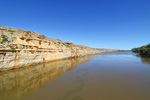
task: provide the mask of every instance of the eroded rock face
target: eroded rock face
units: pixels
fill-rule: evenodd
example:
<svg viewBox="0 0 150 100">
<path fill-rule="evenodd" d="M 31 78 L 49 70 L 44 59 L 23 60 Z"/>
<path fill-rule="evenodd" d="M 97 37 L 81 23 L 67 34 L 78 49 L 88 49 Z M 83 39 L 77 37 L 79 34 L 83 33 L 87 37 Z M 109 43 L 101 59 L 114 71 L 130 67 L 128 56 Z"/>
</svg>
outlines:
<svg viewBox="0 0 150 100">
<path fill-rule="evenodd" d="M 10 27 L 0 26 L 0 71 L 9 69 L 16 68 L 37 63 L 44 62 L 61 59 L 81 56 L 93 54 L 104 52 L 112 51 L 116 51 L 117 50 L 103 49 L 98 49 L 92 48 L 85 46 L 78 45 L 71 43 L 61 41 L 61 40 L 49 38 L 41 34 L 31 31 L 15 28 Z"/>
</svg>

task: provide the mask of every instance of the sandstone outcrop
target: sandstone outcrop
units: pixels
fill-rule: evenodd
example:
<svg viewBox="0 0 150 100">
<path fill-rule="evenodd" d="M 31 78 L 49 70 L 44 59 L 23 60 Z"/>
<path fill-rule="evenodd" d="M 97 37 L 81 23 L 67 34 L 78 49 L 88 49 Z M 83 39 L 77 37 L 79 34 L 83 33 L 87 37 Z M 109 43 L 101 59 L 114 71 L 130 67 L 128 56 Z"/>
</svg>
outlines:
<svg viewBox="0 0 150 100">
<path fill-rule="evenodd" d="M 74 57 L 82 56 L 87 55 L 99 53 L 104 52 L 115 51 L 117 50 L 105 49 L 98 49 L 87 47 L 88 46 L 77 45 L 73 43 L 64 42 L 58 39 L 49 38 L 41 34 L 35 32 L 22 29 L 14 28 L 10 27 L 0 26 L 0 71 L 16 68 L 17 68 L 28 65 L 39 63 L 50 61 L 67 58 Z"/>
</svg>

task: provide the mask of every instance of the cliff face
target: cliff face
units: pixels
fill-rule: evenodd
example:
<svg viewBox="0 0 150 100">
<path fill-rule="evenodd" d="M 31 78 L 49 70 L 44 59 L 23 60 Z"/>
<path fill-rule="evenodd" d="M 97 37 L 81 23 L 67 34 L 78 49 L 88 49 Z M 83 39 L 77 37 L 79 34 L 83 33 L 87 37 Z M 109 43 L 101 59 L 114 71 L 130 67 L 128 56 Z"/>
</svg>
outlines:
<svg viewBox="0 0 150 100">
<path fill-rule="evenodd" d="M 92 48 L 85 46 L 77 45 L 72 43 L 64 42 L 60 40 L 56 39 L 48 38 L 41 34 L 31 31 L 15 28 L 10 27 L 0 26 L 0 71 L 9 69 L 16 68 L 37 63 L 44 62 L 61 59 L 73 57 L 82 56 L 92 54 L 100 53 L 103 52 L 114 51 L 116 50 L 104 49 L 98 49 Z"/>
</svg>

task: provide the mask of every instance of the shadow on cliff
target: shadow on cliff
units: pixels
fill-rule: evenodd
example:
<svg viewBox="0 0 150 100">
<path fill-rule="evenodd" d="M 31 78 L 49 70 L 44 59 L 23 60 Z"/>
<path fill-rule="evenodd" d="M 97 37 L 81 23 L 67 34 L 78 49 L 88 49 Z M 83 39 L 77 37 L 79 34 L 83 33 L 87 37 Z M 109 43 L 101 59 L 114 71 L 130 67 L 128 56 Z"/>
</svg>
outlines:
<svg viewBox="0 0 150 100">
<path fill-rule="evenodd" d="M 50 81 L 63 75 L 64 72 L 71 70 L 75 68 L 80 64 L 84 63 L 90 60 L 91 58 L 90 56 L 86 56 L 84 57 L 74 58 L 57 61 L 52 62 L 43 64 L 35 65 L 36 66 L 31 66 L 24 68 L 17 69 L 4 72 L 0 72 L 0 99 L 5 100 L 19 100 L 31 95 L 37 92 L 48 84 Z"/>
</svg>

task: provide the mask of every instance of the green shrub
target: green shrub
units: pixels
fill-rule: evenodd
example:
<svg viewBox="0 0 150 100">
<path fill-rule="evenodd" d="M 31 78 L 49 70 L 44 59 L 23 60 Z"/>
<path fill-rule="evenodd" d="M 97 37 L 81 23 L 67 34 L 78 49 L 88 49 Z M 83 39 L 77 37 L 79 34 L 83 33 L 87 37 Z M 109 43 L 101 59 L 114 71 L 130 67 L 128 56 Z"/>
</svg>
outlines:
<svg viewBox="0 0 150 100">
<path fill-rule="evenodd" d="M 10 49 L 14 50 L 16 48 L 12 46 L 8 46 L 10 47 Z"/>
<path fill-rule="evenodd" d="M 1 43 L 8 42 L 8 39 L 7 38 L 3 38 Z"/>
<path fill-rule="evenodd" d="M 148 44 L 148 45 L 137 48 L 133 48 L 132 51 L 136 53 L 139 53 L 140 55 L 150 57 L 150 44 Z"/>
<path fill-rule="evenodd" d="M 73 46 L 67 45 L 65 46 L 67 47 L 71 47 Z"/>
<path fill-rule="evenodd" d="M 9 34 L 14 34 L 12 33 L 16 31 L 11 30 L 7 30 L 11 33 Z"/>
</svg>

